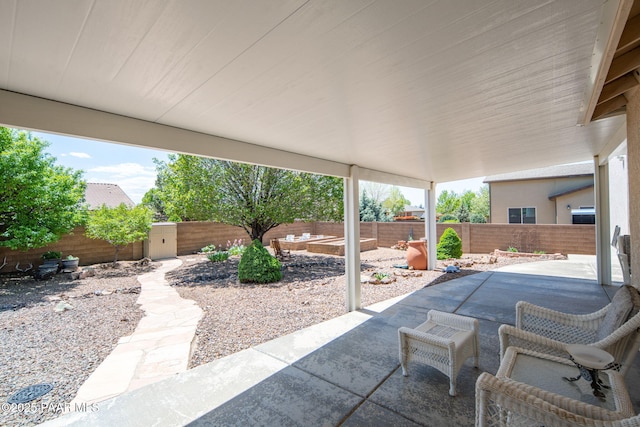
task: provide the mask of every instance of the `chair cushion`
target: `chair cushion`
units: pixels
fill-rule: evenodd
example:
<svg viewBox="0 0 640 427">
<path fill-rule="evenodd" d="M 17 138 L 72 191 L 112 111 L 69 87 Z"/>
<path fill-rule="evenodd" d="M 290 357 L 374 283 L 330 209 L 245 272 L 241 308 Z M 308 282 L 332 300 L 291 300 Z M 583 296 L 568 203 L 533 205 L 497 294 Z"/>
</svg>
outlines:
<svg viewBox="0 0 640 427">
<path fill-rule="evenodd" d="M 613 333 L 618 328 L 627 321 L 634 307 L 632 291 L 628 286 L 624 286 L 617 291 L 605 316 L 596 334 L 596 341 L 600 341 Z"/>
</svg>

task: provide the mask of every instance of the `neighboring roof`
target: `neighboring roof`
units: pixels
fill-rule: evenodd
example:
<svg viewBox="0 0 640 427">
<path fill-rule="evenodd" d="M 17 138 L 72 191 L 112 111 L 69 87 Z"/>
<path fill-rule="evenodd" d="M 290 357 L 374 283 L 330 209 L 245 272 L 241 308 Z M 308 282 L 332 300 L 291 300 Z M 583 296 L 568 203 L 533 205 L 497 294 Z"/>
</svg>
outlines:
<svg viewBox="0 0 640 427">
<path fill-rule="evenodd" d="M 103 204 L 109 207 L 115 207 L 123 203 L 130 207 L 134 206 L 135 204 L 129 197 L 117 184 L 99 183 L 87 183 L 85 198 L 89 206 L 89 209 L 99 209 Z"/>
<path fill-rule="evenodd" d="M 560 191 L 559 192 L 550 194 L 548 198 L 551 200 L 566 195 L 580 191 L 590 188 L 591 188 L 595 185 L 593 183 L 589 183 L 591 184 L 581 185 Z"/>
<path fill-rule="evenodd" d="M 404 208 L 404 212 L 423 212 L 426 210 L 423 208 L 410 205 L 406 205 Z"/>
<path fill-rule="evenodd" d="M 542 168 L 537 169 L 533 169 L 510 173 L 500 174 L 485 177 L 483 182 L 487 183 L 503 181 L 512 181 L 538 179 L 561 178 L 585 176 L 589 176 L 594 174 L 594 168 L 593 163 L 589 162 L 590 163 L 581 163 L 565 165 L 561 165 Z"/>
</svg>

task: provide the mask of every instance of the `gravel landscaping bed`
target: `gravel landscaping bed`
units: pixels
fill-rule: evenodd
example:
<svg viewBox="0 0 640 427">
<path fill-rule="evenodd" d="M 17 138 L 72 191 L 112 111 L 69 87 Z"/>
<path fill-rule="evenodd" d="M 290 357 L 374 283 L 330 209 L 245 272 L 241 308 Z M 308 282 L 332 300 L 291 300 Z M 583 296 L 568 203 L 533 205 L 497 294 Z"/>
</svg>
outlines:
<svg viewBox="0 0 640 427">
<path fill-rule="evenodd" d="M 56 417 L 66 410 L 82 384 L 114 348 L 119 338 L 132 333 L 143 314 L 136 303 L 140 286 L 135 277 L 156 267 L 156 263 L 146 266 L 137 266 L 131 262 L 121 262 L 117 268 L 95 266 L 95 276 L 72 281 L 69 274 L 59 273 L 52 279 L 45 281 L 36 281 L 27 276 L 9 275 L 0 276 L 0 403 L 0 425 L 34 425 Z M 8 405 L 7 399 L 22 388 L 41 383 L 51 383 L 55 388 L 42 397 L 24 405 Z M 57 306 L 60 310 L 65 303 L 72 307 L 60 312 L 54 311 Z"/>
<path fill-rule="evenodd" d="M 284 276 L 281 282 L 264 285 L 240 284 L 237 279 L 237 267 L 239 259 L 233 257 L 224 262 L 212 263 L 203 255 L 181 257 L 183 263 L 181 267 L 168 273 L 166 278 L 177 290 L 183 298 L 192 299 L 205 311 L 196 331 L 197 344 L 189 366 L 194 367 L 346 313 L 345 296 L 344 257 L 310 254 L 304 251 L 294 251 L 289 259 L 284 262 Z M 446 273 L 439 271 L 414 271 L 394 268 L 394 265 L 406 264 L 404 251 L 382 248 L 361 253 L 363 279 L 379 273 L 386 274 L 392 281 L 387 284 L 362 283 L 362 302 L 365 306 L 408 293 L 429 285 L 510 264 L 533 261 L 529 258 L 493 258 L 486 256 L 475 256 L 475 263 L 470 259 L 463 259 L 460 273 Z M 438 268 L 443 268 L 450 263 L 438 262 Z"/>
<path fill-rule="evenodd" d="M 117 268 L 93 265 L 95 276 L 74 280 L 67 274 L 59 274 L 47 281 L 36 281 L 25 275 L 0 275 L 0 405 L 0 425 L 34 425 L 56 417 L 68 409 L 79 388 L 116 345 L 119 338 L 132 334 L 143 314 L 136 303 L 141 288 L 136 276 L 154 270 L 160 263 L 142 264 L 122 261 Z M 238 257 L 233 257 L 224 262 L 212 263 L 203 255 L 182 256 L 182 266 L 167 274 L 167 279 L 184 298 L 193 299 L 205 311 L 196 331 L 197 345 L 189 366 L 196 366 L 346 313 L 344 258 L 296 251 L 284 263 L 284 279 L 278 283 L 263 285 L 240 284 L 237 279 Z M 461 261 L 461 272 L 447 275 L 441 271 L 413 271 L 393 267 L 405 263 L 405 251 L 382 248 L 362 253 L 362 301 L 364 306 L 408 293 L 429 285 L 509 264 L 528 262 L 539 258 L 500 258 L 491 260 L 487 255 Z M 8 398 L 25 386 L 50 382 L 55 388 L 44 396 L 20 407 L 6 404 Z M 373 284 L 375 273 L 387 284 Z M 72 307 L 57 313 L 66 303 Z M 444 268 L 448 263 L 438 262 L 438 268 Z"/>
</svg>

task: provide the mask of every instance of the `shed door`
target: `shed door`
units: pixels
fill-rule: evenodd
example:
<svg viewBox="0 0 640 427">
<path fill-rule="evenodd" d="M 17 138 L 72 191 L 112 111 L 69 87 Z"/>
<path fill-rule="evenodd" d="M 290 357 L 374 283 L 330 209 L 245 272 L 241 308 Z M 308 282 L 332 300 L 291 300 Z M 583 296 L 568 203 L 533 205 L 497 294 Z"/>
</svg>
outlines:
<svg viewBox="0 0 640 427">
<path fill-rule="evenodd" d="M 153 225 L 149 235 L 149 250 L 147 256 L 153 260 L 159 259 L 177 257 L 177 228 L 175 224 L 170 225 Z"/>
</svg>

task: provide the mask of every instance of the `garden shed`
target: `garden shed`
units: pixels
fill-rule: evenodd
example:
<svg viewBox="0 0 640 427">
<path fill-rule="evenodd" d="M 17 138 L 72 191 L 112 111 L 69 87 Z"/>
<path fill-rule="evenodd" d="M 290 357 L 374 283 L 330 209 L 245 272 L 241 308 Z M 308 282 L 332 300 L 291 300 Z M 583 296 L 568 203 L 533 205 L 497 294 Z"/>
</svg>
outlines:
<svg viewBox="0 0 640 427">
<path fill-rule="evenodd" d="M 177 224 L 172 222 L 161 222 L 157 223 L 153 223 L 147 239 L 144 244 L 144 256 L 153 260 L 176 257 L 177 255 Z"/>
</svg>

